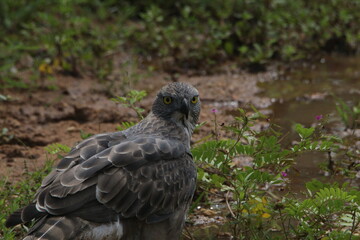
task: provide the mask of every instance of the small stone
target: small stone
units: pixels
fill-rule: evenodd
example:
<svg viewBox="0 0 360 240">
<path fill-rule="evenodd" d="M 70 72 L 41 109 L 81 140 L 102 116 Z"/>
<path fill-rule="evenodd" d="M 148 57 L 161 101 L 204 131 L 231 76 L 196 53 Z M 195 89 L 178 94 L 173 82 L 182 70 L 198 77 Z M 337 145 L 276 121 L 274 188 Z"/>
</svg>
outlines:
<svg viewBox="0 0 360 240">
<path fill-rule="evenodd" d="M 73 126 L 69 127 L 65 130 L 70 133 L 73 132 L 79 132 L 79 129 Z"/>
<path fill-rule="evenodd" d="M 215 216 L 216 214 L 216 212 L 212 210 L 208 209 L 200 209 L 200 213 L 206 216 Z"/>
</svg>

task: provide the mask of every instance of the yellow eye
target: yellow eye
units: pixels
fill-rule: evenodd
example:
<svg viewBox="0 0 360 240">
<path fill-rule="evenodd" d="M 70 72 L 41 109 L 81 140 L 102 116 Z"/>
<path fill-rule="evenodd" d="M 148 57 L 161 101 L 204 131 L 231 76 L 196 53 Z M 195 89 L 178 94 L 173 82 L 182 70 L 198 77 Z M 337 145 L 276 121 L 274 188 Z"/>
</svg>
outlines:
<svg viewBox="0 0 360 240">
<path fill-rule="evenodd" d="M 169 104 L 172 102 L 172 98 L 167 96 L 165 97 L 163 97 L 163 102 L 168 105 Z"/>
<path fill-rule="evenodd" d="M 198 96 L 194 96 L 191 101 L 193 104 L 197 103 L 198 101 Z"/>
</svg>

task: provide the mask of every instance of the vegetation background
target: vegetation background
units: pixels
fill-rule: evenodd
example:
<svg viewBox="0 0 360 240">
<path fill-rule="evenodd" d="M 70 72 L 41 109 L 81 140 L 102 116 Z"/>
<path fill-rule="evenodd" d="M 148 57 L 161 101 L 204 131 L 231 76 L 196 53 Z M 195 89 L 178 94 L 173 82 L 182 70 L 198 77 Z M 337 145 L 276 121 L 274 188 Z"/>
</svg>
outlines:
<svg viewBox="0 0 360 240">
<path fill-rule="evenodd" d="M 244 104 L 239 111 L 220 112 L 216 107 L 209 111 L 210 94 L 214 92 L 222 100 L 239 99 L 241 88 L 249 85 L 255 88 L 260 76 L 301 63 L 317 61 L 329 54 L 356 56 L 360 51 L 360 0 L 354 0 L 211 0 L 186 0 L 182 1 L 144 0 L 123 1 L 109 0 L 60 0 L 56 1 L 40 0 L 1 0 L 0 5 L 0 155 L 1 165 L 19 170 L 14 174 L 3 172 L 0 181 L 0 237 L 7 239 L 19 239 L 29 226 L 8 229 L 4 227 L 5 218 L 11 212 L 29 202 L 42 179 L 56 159 L 64 155 L 74 143 L 100 131 L 100 123 L 104 123 L 101 130 L 113 131 L 127 128 L 140 119 L 144 111 L 148 110 L 151 100 L 143 99 L 146 93 L 130 90 L 148 87 L 150 97 L 158 86 L 167 81 L 187 80 L 187 77 L 199 77 L 194 82 L 204 90 L 204 105 L 207 112 L 201 115 L 206 122 L 196 132 L 193 153 L 198 166 L 198 187 L 185 239 L 360 239 L 360 194 L 357 174 L 360 170 L 359 136 L 354 133 L 359 129 L 360 101 L 349 103 L 337 98 L 337 112 L 344 128 L 354 134 L 340 136 L 329 130 L 327 117 L 318 115 L 312 126 L 294 125 L 293 130 L 298 136 L 295 142 L 284 144 L 284 137 L 278 127 L 261 112 Z M 343 177 L 341 183 L 324 183 L 314 180 L 306 184 L 306 191 L 301 197 L 278 192 L 289 184 L 288 173 L 293 167 L 297 156 L 310 151 L 323 152 L 326 156 L 322 169 L 326 174 Z M 193 225 L 202 215 L 206 223 L 219 221 L 225 227 L 209 231 L 198 231 L 200 227 Z M 258 74 L 227 82 L 212 76 L 222 74 L 239 74 L 245 71 Z M 35 164 L 40 155 L 44 155 L 44 146 L 50 155 Z M 111 98 L 123 105 L 120 109 L 111 104 Z M 249 159 L 252 163 L 246 166 L 239 163 Z M 230 89 L 230 84 L 241 85 L 236 90 Z M 257 106 L 259 102 L 250 97 L 250 102 Z M 213 210 L 214 205 L 222 206 L 223 210 Z M 61 136 L 58 129 L 67 129 Z M 38 167 L 46 162 L 45 168 Z M 257 92 L 249 91 L 250 96 Z"/>
<path fill-rule="evenodd" d="M 54 70 L 63 71 L 76 76 L 81 74 L 85 67 L 97 77 L 104 79 L 112 72 L 111 57 L 118 52 L 131 52 L 155 68 L 171 72 L 191 69 L 212 71 L 225 62 L 234 61 L 242 66 L 248 66 L 252 70 L 260 70 L 269 62 L 275 60 L 285 61 L 314 58 L 324 52 L 339 52 L 349 54 L 359 53 L 359 35 L 360 3 L 356 0 L 309 1 L 305 0 L 290 1 L 284 0 L 237 0 L 215 1 L 199 0 L 171 1 L 153 0 L 118 1 L 112 0 L 96 1 L 78 0 L 70 1 L 66 0 L 52 1 L 41 0 L 31 1 L 22 0 L 16 1 L 3 0 L 0 4 L 0 19 L 1 53 L 0 57 L 2 81 L 9 86 L 17 84 L 8 79 L 15 73 L 25 68 L 32 68 L 35 75 L 41 72 L 51 74 Z M 31 56 L 32 62 L 28 62 L 18 65 L 23 56 Z"/>
</svg>

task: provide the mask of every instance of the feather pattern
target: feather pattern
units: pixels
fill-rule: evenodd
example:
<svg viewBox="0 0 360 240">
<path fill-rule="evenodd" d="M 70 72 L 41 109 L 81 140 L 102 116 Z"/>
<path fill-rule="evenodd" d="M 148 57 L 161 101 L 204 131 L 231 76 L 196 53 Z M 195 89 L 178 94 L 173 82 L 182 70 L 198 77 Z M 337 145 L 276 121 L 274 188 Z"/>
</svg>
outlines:
<svg viewBox="0 0 360 240">
<path fill-rule="evenodd" d="M 185 213 L 195 190 L 196 180 L 196 170 L 190 151 L 190 135 L 193 129 L 186 129 L 190 125 L 195 125 L 199 114 L 200 105 L 192 106 L 189 119 L 177 119 L 189 115 L 189 113 L 178 113 L 190 108 L 187 104 L 188 100 L 199 93 L 190 85 L 175 83 L 169 85 L 160 91 L 156 99 L 151 113 L 138 124 L 122 132 L 99 134 L 91 137 L 76 145 L 58 164 L 43 181 L 35 196 L 35 201 L 28 206 L 17 211 L 7 219 L 6 226 L 12 226 L 34 219 L 38 221 L 31 230 L 27 239 L 84 239 L 89 236 L 98 236 L 94 239 L 119 239 L 119 232 L 124 233 L 124 239 L 134 239 L 138 235 L 146 239 L 150 237 L 143 231 L 151 232 L 155 229 L 164 234 L 162 239 L 176 239 L 184 222 Z M 164 106 L 161 112 L 158 108 L 161 104 L 163 94 L 171 95 L 176 103 L 170 108 Z M 114 232 L 113 238 L 100 237 L 100 231 L 116 226 L 122 229 Z M 99 229 L 91 234 L 93 228 Z M 182 91 L 175 90 L 181 86 Z M 187 124 L 181 123 L 188 120 Z"/>
</svg>

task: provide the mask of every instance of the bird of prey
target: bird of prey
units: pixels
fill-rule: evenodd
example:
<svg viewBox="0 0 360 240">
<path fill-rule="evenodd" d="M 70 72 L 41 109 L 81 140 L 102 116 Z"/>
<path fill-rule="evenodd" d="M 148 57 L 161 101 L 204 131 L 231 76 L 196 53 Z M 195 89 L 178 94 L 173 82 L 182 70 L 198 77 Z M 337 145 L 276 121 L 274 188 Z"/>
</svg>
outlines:
<svg viewBox="0 0 360 240">
<path fill-rule="evenodd" d="M 43 180 L 41 186 L 38 190 L 32 203 L 9 216 L 6 222 L 6 227 L 37 220 L 24 239 L 44 240 L 77 239 L 83 240 L 92 239 L 139 239 L 143 240 L 152 239 L 179 239 L 185 220 L 185 216 L 195 190 L 196 180 L 196 170 L 190 150 L 190 139 L 199 117 L 200 109 L 200 102 L 198 90 L 186 83 L 172 83 L 159 90 L 149 115 L 136 125 L 124 131 L 96 135 L 81 142 L 73 148 Z"/>
</svg>

